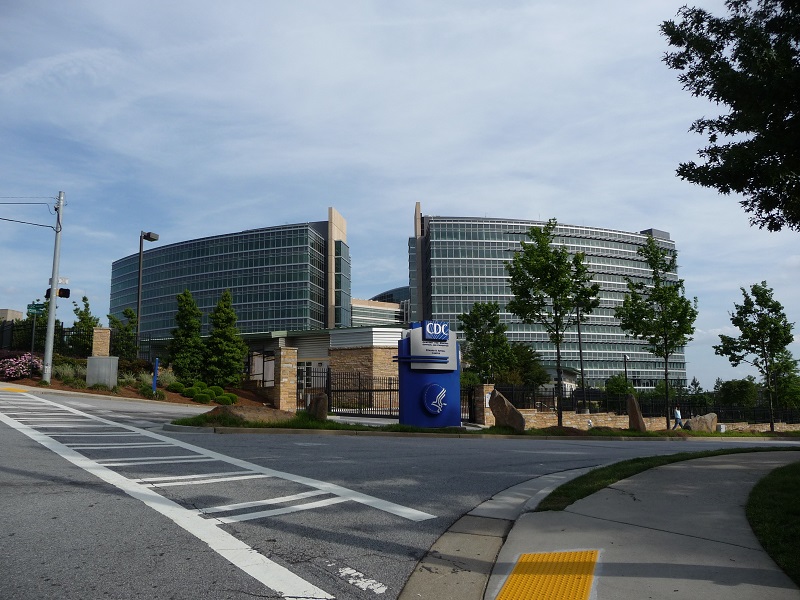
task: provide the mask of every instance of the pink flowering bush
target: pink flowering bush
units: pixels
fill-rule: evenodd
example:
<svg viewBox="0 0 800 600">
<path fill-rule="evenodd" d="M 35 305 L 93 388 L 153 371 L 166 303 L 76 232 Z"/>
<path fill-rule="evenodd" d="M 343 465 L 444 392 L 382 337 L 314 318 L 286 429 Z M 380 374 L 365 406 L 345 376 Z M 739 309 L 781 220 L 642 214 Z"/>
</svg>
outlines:
<svg viewBox="0 0 800 600">
<path fill-rule="evenodd" d="M 41 359 L 31 355 L 29 352 L 20 356 L 0 360 L 0 379 L 5 380 L 11 380 L 29 377 L 36 373 L 40 373 L 43 367 Z"/>
</svg>

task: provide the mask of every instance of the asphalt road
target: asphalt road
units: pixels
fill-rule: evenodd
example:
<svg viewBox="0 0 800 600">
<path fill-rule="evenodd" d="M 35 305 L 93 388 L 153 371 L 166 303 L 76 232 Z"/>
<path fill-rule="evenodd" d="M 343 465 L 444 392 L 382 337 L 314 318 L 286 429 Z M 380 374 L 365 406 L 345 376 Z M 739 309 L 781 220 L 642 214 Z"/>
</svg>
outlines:
<svg viewBox="0 0 800 600">
<path fill-rule="evenodd" d="M 230 599 L 294 597 L 391 600 L 397 597 L 412 570 L 434 541 L 464 514 L 506 488 L 542 475 L 642 456 L 758 442 L 689 442 L 677 443 L 562 440 L 343 436 L 311 434 L 287 435 L 223 435 L 165 432 L 160 425 L 180 415 L 208 410 L 204 407 L 186 407 L 78 396 L 0 392 L 0 509 L 3 519 L 0 565 L 0 599 Z"/>
</svg>

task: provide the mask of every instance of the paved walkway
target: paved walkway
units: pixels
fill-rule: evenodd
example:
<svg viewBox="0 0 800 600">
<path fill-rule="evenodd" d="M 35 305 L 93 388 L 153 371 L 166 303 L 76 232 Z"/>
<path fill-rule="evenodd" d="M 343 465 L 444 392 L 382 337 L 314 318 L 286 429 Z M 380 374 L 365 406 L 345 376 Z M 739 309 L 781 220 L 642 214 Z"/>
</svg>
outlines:
<svg viewBox="0 0 800 600">
<path fill-rule="evenodd" d="M 437 542 L 409 580 L 400 600 L 440 599 L 475 600 L 557 599 L 640 600 L 644 599 L 697 600 L 800 600 L 800 590 L 774 563 L 759 544 L 746 519 L 744 507 L 752 487 L 771 470 L 800 460 L 800 452 L 778 452 L 734 454 L 677 463 L 653 469 L 619 482 L 559 512 L 530 512 L 551 488 L 581 472 L 539 478 L 505 492 L 461 519 Z"/>
</svg>

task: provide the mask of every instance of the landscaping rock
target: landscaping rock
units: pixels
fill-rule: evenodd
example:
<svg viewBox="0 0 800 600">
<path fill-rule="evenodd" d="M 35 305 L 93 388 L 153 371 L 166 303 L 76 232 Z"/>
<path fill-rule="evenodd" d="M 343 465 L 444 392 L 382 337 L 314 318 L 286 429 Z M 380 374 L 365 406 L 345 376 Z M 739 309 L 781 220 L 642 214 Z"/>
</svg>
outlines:
<svg viewBox="0 0 800 600">
<path fill-rule="evenodd" d="M 646 432 L 646 425 L 644 421 L 642 413 L 637 400 L 632 394 L 629 394 L 626 399 L 627 403 L 627 410 L 629 417 L 629 429 L 635 431 Z"/>
<path fill-rule="evenodd" d="M 490 408 L 495 418 L 495 424 L 499 426 L 511 427 L 516 433 L 524 433 L 526 426 L 524 416 L 500 393 L 494 390 L 491 395 L 489 403 Z"/>
<path fill-rule="evenodd" d="M 309 414 L 314 420 L 323 421 L 327 420 L 328 398 L 327 394 L 323 393 L 316 393 L 311 396 L 308 409 Z"/>
<path fill-rule="evenodd" d="M 710 413 L 708 414 L 694 417 L 684 421 L 684 428 L 693 431 L 716 432 L 718 416 L 714 413 Z"/>
</svg>

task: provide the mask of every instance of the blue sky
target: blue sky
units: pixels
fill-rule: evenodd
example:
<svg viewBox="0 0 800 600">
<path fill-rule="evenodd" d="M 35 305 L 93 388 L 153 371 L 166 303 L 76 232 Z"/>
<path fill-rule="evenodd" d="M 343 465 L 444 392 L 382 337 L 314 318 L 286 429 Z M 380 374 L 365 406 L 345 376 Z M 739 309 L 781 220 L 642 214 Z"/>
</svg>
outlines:
<svg viewBox="0 0 800 600">
<path fill-rule="evenodd" d="M 800 313 L 798 233 L 770 233 L 751 227 L 737 200 L 681 181 L 674 175 L 678 162 L 693 158 L 704 139 L 687 131 L 693 119 L 718 113 L 720 108 L 687 94 L 661 60 L 667 48 L 657 26 L 675 15 L 683 1 L 508 1 L 495 5 L 482 1 L 212 1 L 30 0 L 0 4 L 0 203 L 11 197 L 55 197 L 60 189 L 66 193 L 60 270 L 76 298 L 87 294 L 94 315 L 107 315 L 111 261 L 137 252 L 139 230 L 159 232 L 162 243 L 279 224 L 324 220 L 331 205 L 347 218 L 355 296 L 364 298 L 407 282 L 407 237 L 413 233 L 414 202 L 421 201 L 424 214 L 537 219 L 634 231 L 653 228 L 669 231 L 679 250 L 680 271 L 689 296 L 698 296 L 700 313 L 695 338 L 687 350 L 689 374 L 710 388 L 716 378 L 742 377 L 752 371 L 732 368 L 710 348 L 720 333 L 735 334 L 727 314 L 741 298 L 740 287 L 767 280 L 793 322 Z M 0 221 L 0 307 L 21 310 L 44 292 L 52 268 L 53 230 Z M 0 217 L 53 225 L 54 219 L 45 206 L 0 205 Z M 71 301 L 59 302 L 59 318 L 71 322 Z M 693 3 L 722 15 L 722 1 Z"/>
</svg>

